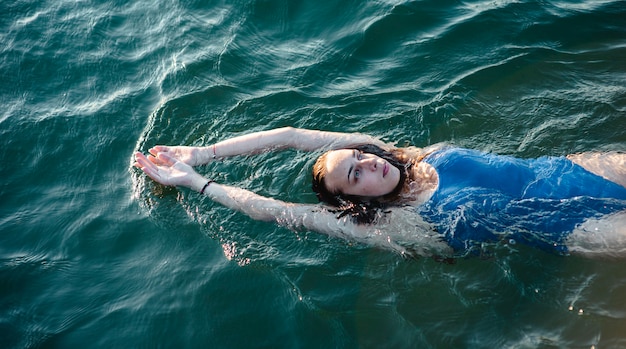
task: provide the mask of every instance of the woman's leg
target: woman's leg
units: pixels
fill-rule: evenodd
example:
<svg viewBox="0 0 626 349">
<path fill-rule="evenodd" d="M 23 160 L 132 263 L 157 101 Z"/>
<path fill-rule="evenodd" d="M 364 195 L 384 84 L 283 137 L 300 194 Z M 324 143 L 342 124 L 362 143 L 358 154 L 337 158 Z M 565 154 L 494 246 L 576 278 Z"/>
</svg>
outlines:
<svg viewBox="0 0 626 349">
<path fill-rule="evenodd" d="M 626 153 L 611 152 L 607 153 L 591 152 L 568 155 L 567 158 L 571 161 L 586 169 L 588 171 L 626 187 Z"/>
<path fill-rule="evenodd" d="M 626 258 L 626 211 L 620 211 L 606 216 L 595 218 L 590 218 L 575 228 L 566 243 L 571 253 L 576 254 L 581 254 L 588 257 L 609 258 Z M 568 159 L 590 172 L 626 187 L 626 153 L 611 152 L 607 153 L 590 152 L 566 156 Z"/>
<path fill-rule="evenodd" d="M 626 258 L 626 211 L 622 211 L 598 218 L 590 218 L 575 228 L 573 232 L 568 236 L 566 243 L 569 251 L 573 254 L 579 254 L 587 257 L 606 258 L 617 258 L 622 259 Z"/>
</svg>

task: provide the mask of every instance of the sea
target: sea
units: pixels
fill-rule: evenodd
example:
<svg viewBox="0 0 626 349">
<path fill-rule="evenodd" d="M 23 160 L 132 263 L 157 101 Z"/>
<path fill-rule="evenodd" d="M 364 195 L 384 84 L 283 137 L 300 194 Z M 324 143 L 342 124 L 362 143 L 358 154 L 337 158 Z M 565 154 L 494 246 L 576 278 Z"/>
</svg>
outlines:
<svg viewBox="0 0 626 349">
<path fill-rule="evenodd" d="M 626 348 L 626 260 L 562 255 L 518 244 L 497 246 L 492 254 L 443 260 L 405 258 L 398 253 L 357 242 L 256 221 L 186 189 L 159 186 L 133 167 L 133 153 L 158 144 L 202 146 L 252 132 L 286 126 L 370 134 L 391 143 L 421 147 L 441 143 L 524 158 L 559 156 L 588 151 L 626 151 L 626 2 L 622 0 L 369 0 L 357 1 L 217 0 L 10 0 L 0 3 L 0 348 Z M 205 177 L 288 202 L 316 203 L 310 188 L 310 169 L 318 154 L 290 150 L 226 159 L 197 168 Z"/>
</svg>

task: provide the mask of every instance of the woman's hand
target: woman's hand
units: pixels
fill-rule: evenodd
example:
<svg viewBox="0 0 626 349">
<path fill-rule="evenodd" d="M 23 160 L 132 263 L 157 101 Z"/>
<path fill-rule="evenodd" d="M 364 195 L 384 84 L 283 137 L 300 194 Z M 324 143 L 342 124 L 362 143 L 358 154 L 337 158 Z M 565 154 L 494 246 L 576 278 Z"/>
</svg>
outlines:
<svg viewBox="0 0 626 349">
<path fill-rule="evenodd" d="M 198 174 L 191 166 L 174 158 L 166 153 L 155 152 L 147 157 L 138 151 L 136 154 L 135 152 L 136 162 L 134 166 L 139 168 L 147 175 L 158 183 L 169 186 L 183 186 L 188 187 L 194 190 L 199 190 L 206 181 L 203 177 Z"/>
<path fill-rule="evenodd" d="M 191 166 L 195 166 L 207 163 L 209 159 L 203 159 L 202 153 L 201 149 L 197 147 L 187 146 L 171 146 L 157 145 L 148 151 L 155 157 L 159 154 L 164 154 L 168 156 L 181 162 Z"/>
</svg>

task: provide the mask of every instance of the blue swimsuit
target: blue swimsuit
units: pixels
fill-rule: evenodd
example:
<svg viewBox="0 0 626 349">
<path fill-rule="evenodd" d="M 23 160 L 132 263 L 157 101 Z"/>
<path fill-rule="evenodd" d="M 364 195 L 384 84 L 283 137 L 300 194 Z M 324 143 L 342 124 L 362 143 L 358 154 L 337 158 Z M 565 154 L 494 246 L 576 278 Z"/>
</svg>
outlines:
<svg viewBox="0 0 626 349">
<path fill-rule="evenodd" d="M 483 242 L 498 241 L 504 238 L 561 253 L 568 253 L 564 241 L 577 225 L 590 218 L 626 209 L 626 188 L 591 173 L 563 157 L 543 157 L 536 159 L 523 159 L 458 148 L 444 148 L 428 155 L 424 160 L 437 170 L 439 177 L 439 186 L 431 198 L 420 208 L 420 212 L 426 220 L 433 224 L 452 248 L 459 252 L 475 250 Z"/>
</svg>

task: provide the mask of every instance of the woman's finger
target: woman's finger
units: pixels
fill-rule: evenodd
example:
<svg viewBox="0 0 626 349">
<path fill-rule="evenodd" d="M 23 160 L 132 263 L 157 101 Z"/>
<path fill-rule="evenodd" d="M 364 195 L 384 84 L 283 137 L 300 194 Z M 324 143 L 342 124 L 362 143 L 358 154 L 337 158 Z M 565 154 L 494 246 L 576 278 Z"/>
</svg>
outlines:
<svg viewBox="0 0 626 349">
<path fill-rule="evenodd" d="M 149 148 L 149 153 L 153 155 L 153 156 L 157 156 L 158 154 L 159 153 L 164 152 L 168 152 L 169 150 L 170 149 L 166 146 L 156 145 L 158 146 L 155 146 L 150 149 Z"/>
<path fill-rule="evenodd" d="M 147 167 L 143 169 L 144 173 L 149 177 L 155 181 L 162 184 L 168 184 L 164 182 L 164 178 L 160 175 L 159 168 L 155 168 Z"/>
<path fill-rule="evenodd" d="M 166 151 L 170 148 L 168 146 L 164 145 L 156 145 L 151 149 L 153 149 L 158 152 Z"/>
<path fill-rule="evenodd" d="M 155 165 L 156 166 L 162 165 L 161 164 L 161 162 L 154 156 L 148 156 L 147 158 L 151 164 Z"/>
<path fill-rule="evenodd" d="M 158 182 L 159 182 L 160 177 L 156 169 L 154 169 L 146 167 L 142 169 L 147 176 Z"/>
<path fill-rule="evenodd" d="M 151 163 L 152 163 L 156 166 L 172 166 L 172 163 L 171 163 L 161 156 L 161 155 L 165 155 L 162 153 L 158 153 L 155 155 L 150 155 L 147 157 Z"/>
<path fill-rule="evenodd" d="M 151 164 L 143 154 L 139 152 L 136 152 L 135 155 L 136 161 L 138 165 L 142 168 L 148 166 Z"/>
<path fill-rule="evenodd" d="M 154 157 L 151 156 L 147 157 L 141 153 L 137 153 L 136 156 L 137 163 L 141 166 L 141 168 L 144 172 L 149 173 L 147 172 L 155 173 L 158 169 L 159 164 L 155 162 Z"/>
<path fill-rule="evenodd" d="M 169 166 L 173 166 L 178 160 L 165 153 L 158 153 L 157 158 L 157 159 L 161 161 L 165 164 Z"/>
</svg>

